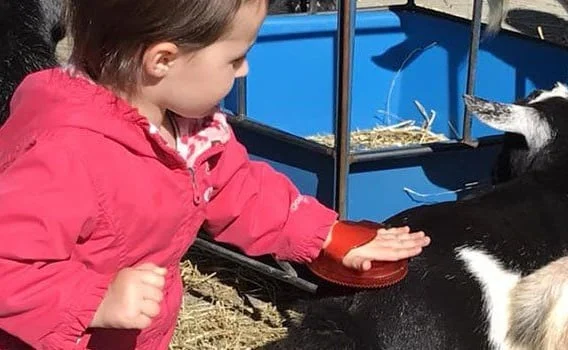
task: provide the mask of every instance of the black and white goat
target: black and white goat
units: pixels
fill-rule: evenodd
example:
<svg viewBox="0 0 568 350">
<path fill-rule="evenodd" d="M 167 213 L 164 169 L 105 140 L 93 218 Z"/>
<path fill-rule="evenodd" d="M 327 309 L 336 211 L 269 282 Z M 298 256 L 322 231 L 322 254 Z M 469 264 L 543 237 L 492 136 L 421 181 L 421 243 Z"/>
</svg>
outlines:
<svg viewBox="0 0 568 350">
<path fill-rule="evenodd" d="M 63 38 L 64 32 L 62 24 L 62 0 L 0 0 L 0 125 L 2 125 L 8 116 L 10 99 L 16 87 L 27 74 L 45 68 L 57 65 L 56 50 L 57 42 Z"/>
<path fill-rule="evenodd" d="M 547 350 L 568 349 L 568 223 L 568 89 L 559 83 L 552 91 L 535 91 L 527 99 L 511 104 L 493 102 L 466 96 L 466 105 L 481 121 L 506 133 L 504 146 L 497 166 L 499 183 L 490 191 L 468 200 L 417 207 L 399 213 L 385 222 L 390 225 L 408 225 L 415 230 L 425 230 L 432 238 L 432 244 L 409 263 L 409 274 L 402 282 L 386 289 L 359 291 L 348 290 L 334 296 L 326 295 L 296 303 L 293 307 L 305 313 L 303 321 L 292 332 L 328 332 L 325 348 L 386 349 L 450 349 Z M 308 339 L 304 339 L 303 348 L 310 348 Z M 333 341 L 333 335 L 345 341 Z"/>
</svg>

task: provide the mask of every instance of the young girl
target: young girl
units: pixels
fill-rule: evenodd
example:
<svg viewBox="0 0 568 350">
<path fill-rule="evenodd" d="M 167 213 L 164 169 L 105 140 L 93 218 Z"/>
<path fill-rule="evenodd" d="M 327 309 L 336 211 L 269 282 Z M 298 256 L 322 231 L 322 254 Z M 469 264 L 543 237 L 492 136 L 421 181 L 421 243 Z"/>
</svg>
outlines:
<svg viewBox="0 0 568 350">
<path fill-rule="evenodd" d="M 17 89 L 12 101 L 10 119 L 0 131 L 0 308 L 0 349 L 22 349 L 30 346 L 40 349 L 166 349 L 173 333 L 183 291 L 178 264 L 202 225 L 218 241 L 233 244 L 249 255 L 274 254 L 280 259 L 310 263 L 323 249 L 338 251 L 345 222 L 336 222 L 336 213 L 319 204 L 314 198 L 302 196 L 288 179 L 265 164 L 250 161 L 243 146 L 237 142 L 223 114 L 216 107 L 232 87 L 235 78 L 247 75 L 248 67 L 245 57 L 266 14 L 267 0 L 129 0 L 113 1 L 70 0 L 68 11 L 71 35 L 75 43 L 69 67 L 46 70 L 28 76 Z M 384 231 L 338 258 L 349 268 L 366 270 L 373 260 L 394 260 L 415 256 L 430 242 L 423 232 L 411 233 L 407 227 Z"/>
</svg>

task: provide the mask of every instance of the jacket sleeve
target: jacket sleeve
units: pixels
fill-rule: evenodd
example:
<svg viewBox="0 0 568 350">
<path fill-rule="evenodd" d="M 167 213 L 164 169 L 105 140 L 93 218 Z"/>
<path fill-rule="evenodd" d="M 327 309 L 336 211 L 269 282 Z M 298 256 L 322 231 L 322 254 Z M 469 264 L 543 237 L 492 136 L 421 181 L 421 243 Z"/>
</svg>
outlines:
<svg viewBox="0 0 568 350">
<path fill-rule="evenodd" d="M 71 259 L 75 245 L 93 230 L 98 214 L 98 206 L 91 181 L 81 161 L 53 141 L 38 141 L 35 146 L 21 155 L 0 174 L 0 328 L 38 349 L 69 349 L 74 347 L 91 321 L 112 277 L 95 273 L 82 263 Z"/>
<path fill-rule="evenodd" d="M 322 205 L 313 197 L 302 195 L 290 180 L 270 167 L 267 163 L 251 161 L 243 145 L 241 145 L 232 133 L 225 149 L 212 173 L 214 185 L 214 192 L 207 209 L 205 230 L 211 233 L 217 241 L 231 244 L 238 247 L 248 255 L 274 254 L 278 259 L 299 262 L 309 262 L 317 257 L 330 230 L 337 217 L 336 213 Z"/>
</svg>

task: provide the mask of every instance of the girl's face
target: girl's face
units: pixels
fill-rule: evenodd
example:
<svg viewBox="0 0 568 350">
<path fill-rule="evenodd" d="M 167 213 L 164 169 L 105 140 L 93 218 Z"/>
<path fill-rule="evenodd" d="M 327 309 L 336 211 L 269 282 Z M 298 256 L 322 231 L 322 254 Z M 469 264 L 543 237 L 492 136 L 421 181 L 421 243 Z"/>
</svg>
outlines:
<svg viewBox="0 0 568 350">
<path fill-rule="evenodd" d="M 196 118 L 207 116 L 231 90 L 235 79 L 246 76 L 249 70 L 246 54 L 255 41 L 260 27 L 266 16 L 267 8 L 267 1 L 252 1 L 244 4 L 238 12 L 228 32 L 216 42 L 204 48 L 191 53 L 182 54 L 168 67 L 168 71 L 160 83 L 161 87 L 160 92 L 162 108 L 170 110 L 183 117 Z"/>
</svg>

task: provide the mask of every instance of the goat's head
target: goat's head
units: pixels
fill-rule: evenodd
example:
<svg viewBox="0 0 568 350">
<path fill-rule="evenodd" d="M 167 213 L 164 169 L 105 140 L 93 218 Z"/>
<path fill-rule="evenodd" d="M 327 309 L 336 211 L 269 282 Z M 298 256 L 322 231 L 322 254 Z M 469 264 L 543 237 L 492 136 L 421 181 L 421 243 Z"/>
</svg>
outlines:
<svg viewBox="0 0 568 350">
<path fill-rule="evenodd" d="M 543 170 L 556 165 L 563 165 L 568 159 L 568 89 L 565 85 L 558 83 L 551 91 L 535 90 L 527 97 L 512 104 L 494 102 L 471 96 L 464 97 L 467 108 L 482 122 L 498 130 L 506 132 L 504 147 L 496 168 L 496 181 L 501 182 L 533 170 Z"/>
</svg>

